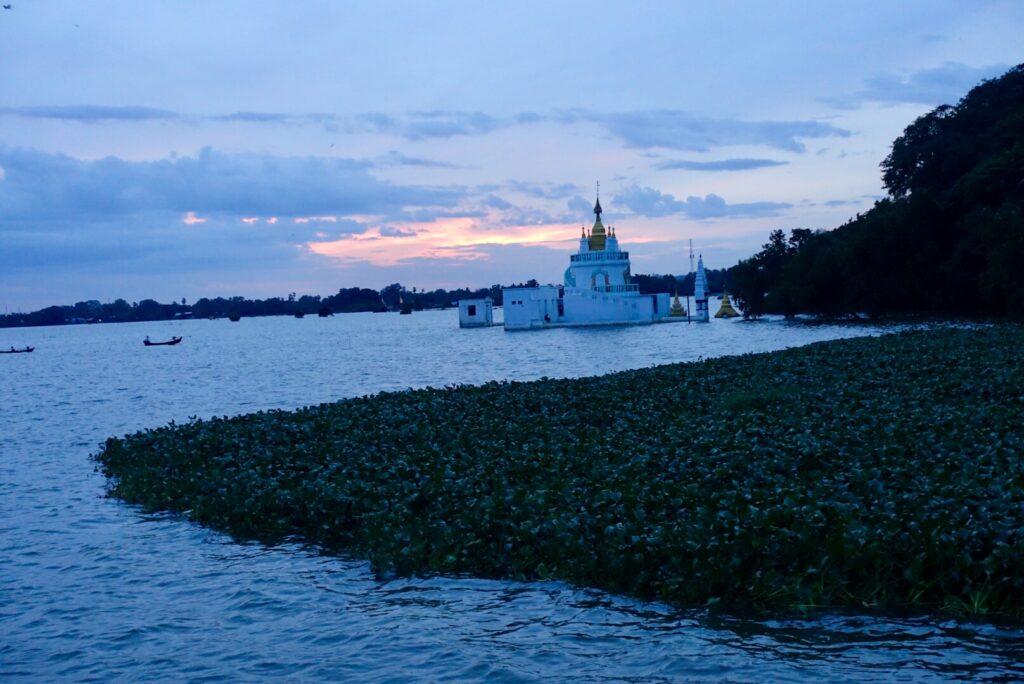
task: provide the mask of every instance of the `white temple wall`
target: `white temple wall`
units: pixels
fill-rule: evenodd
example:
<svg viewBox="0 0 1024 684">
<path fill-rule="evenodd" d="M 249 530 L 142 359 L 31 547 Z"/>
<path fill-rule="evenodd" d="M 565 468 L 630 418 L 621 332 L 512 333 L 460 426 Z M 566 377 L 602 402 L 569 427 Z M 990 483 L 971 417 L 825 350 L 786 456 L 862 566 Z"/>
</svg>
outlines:
<svg viewBox="0 0 1024 684">
<path fill-rule="evenodd" d="M 558 288 L 554 286 L 543 286 L 535 288 L 509 288 L 503 290 L 504 326 L 506 330 L 537 328 L 560 321 L 558 314 Z"/>
<path fill-rule="evenodd" d="M 588 289 L 594 285 L 600 286 L 609 285 L 625 285 L 625 274 L 629 266 L 629 261 L 615 260 L 604 262 L 600 261 L 577 263 L 573 263 L 571 269 L 576 279 L 576 287 L 583 289 Z M 604 274 L 608 275 L 607 284 Z"/>
<path fill-rule="evenodd" d="M 667 294 L 653 295 L 624 296 L 617 294 L 609 294 L 585 290 L 566 290 L 564 299 L 565 321 L 569 325 L 613 323 L 649 322 L 665 317 L 669 314 L 670 302 Z"/>
</svg>

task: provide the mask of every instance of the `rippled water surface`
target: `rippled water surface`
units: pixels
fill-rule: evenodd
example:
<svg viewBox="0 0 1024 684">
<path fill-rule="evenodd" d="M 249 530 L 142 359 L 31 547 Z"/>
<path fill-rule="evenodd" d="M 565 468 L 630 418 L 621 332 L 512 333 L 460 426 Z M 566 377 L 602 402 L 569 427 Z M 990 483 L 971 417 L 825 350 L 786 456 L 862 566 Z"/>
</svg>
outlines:
<svg viewBox="0 0 1024 684">
<path fill-rule="evenodd" d="M 15 679 L 124 680 L 467 681 L 899 681 L 1024 679 L 1024 630 L 940 618 L 899 619 L 843 614 L 773 621 L 678 610 L 557 583 L 522 583 L 446 578 L 377 581 L 363 562 L 322 556 L 302 547 L 243 544 L 174 516 L 152 515 L 104 496 L 105 483 L 89 458 L 104 438 L 177 420 L 305 405 L 385 390 L 492 380 L 588 375 L 711 356 L 771 350 L 839 337 L 885 332 L 879 328 L 714 321 L 709 325 L 674 325 L 507 333 L 500 329 L 458 330 L 456 311 L 408 315 L 358 314 L 329 317 L 194 321 L 0 330 L 0 347 L 36 345 L 35 353 L 0 357 L 0 675 Z M 154 339 L 185 336 L 179 347 L 144 348 L 140 341 L 147 334 Z"/>
</svg>

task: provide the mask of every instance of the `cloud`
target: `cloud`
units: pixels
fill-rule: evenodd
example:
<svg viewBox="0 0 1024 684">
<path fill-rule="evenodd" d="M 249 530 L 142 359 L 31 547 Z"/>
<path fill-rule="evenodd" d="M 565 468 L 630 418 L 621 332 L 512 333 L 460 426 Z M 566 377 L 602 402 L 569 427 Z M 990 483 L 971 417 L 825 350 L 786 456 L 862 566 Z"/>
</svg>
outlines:
<svg viewBox="0 0 1024 684">
<path fill-rule="evenodd" d="M 579 214 L 583 216 L 589 215 L 592 211 L 594 206 L 591 201 L 581 196 L 577 195 L 568 200 L 567 205 L 569 211 L 574 214 Z"/>
<path fill-rule="evenodd" d="M 1000 64 L 981 67 L 972 67 L 961 63 L 947 62 L 941 66 L 917 71 L 909 74 L 882 74 L 867 80 L 865 89 L 848 95 L 822 99 L 826 102 L 839 109 L 855 109 L 869 102 L 891 104 L 906 103 L 931 105 L 954 104 L 982 80 L 996 77 L 1011 69 L 1010 65 Z"/>
<path fill-rule="evenodd" d="M 557 115 L 557 120 L 567 124 L 590 122 L 603 126 L 612 135 L 620 139 L 629 147 L 642 149 L 659 148 L 704 152 L 716 147 L 735 145 L 760 145 L 795 152 L 803 152 L 805 147 L 801 140 L 807 138 L 848 137 L 850 132 L 832 125 L 816 121 L 747 121 L 736 119 L 717 119 L 699 116 L 678 110 L 657 110 L 601 114 L 580 110 L 568 110 Z"/>
<path fill-rule="evenodd" d="M 297 113 L 244 111 L 210 116 L 188 116 L 171 111 L 139 106 L 113 107 L 86 105 L 66 106 L 0 108 L 0 114 L 28 117 L 91 121 L 135 121 L 156 119 L 264 124 L 320 125 L 331 131 L 339 130 L 348 133 L 366 132 L 396 136 L 412 141 L 486 135 L 509 127 L 548 123 L 572 126 L 581 123 L 592 123 L 604 129 L 629 147 L 641 149 L 660 148 L 703 152 L 715 147 L 734 145 L 759 145 L 796 152 L 805 150 L 802 140 L 830 137 L 848 137 L 849 131 L 819 121 L 751 121 L 703 117 L 679 110 L 657 110 L 611 113 L 602 113 L 581 109 L 557 111 L 547 115 L 528 111 L 501 118 L 482 112 L 430 110 L 398 114 L 371 112 L 348 117 L 326 113 Z"/>
<path fill-rule="evenodd" d="M 416 157 L 412 157 L 393 150 L 379 157 L 375 161 L 375 165 L 380 166 L 405 166 L 431 168 L 458 169 L 463 167 L 455 164 Z"/>
<path fill-rule="evenodd" d="M 576 185 L 570 184 L 538 183 L 540 182 L 517 181 L 513 180 L 508 182 L 507 186 L 509 190 L 527 195 L 533 197 L 543 199 L 564 199 L 572 196 L 580 190 Z"/>
<path fill-rule="evenodd" d="M 533 207 L 516 207 L 502 213 L 500 220 L 495 223 L 495 227 L 500 226 L 543 226 L 561 224 L 574 221 L 573 218 L 565 215 L 555 214 Z"/>
<path fill-rule="evenodd" d="M 715 194 L 709 194 L 704 197 L 689 196 L 684 201 L 649 187 L 631 186 L 615 196 L 615 203 L 624 205 L 635 214 L 651 217 L 661 217 L 680 214 L 689 218 L 699 220 L 729 217 L 748 217 L 771 216 L 791 207 L 789 203 L 764 202 L 729 204 L 721 197 Z"/>
<path fill-rule="evenodd" d="M 715 172 L 726 171 L 737 171 L 750 170 L 785 165 L 789 162 L 767 159 L 741 158 L 706 161 L 686 160 L 667 160 L 654 165 L 656 169 L 663 170 L 671 170 L 678 169 Z"/>
<path fill-rule="evenodd" d="M 370 175 L 368 162 L 349 159 L 228 154 L 204 147 L 197 156 L 147 161 L 129 161 L 113 157 L 96 160 L 83 160 L 21 148 L 0 147 L 0 162 L 7 174 L 0 188 L 0 231 L 13 220 L 74 222 L 96 217 L 117 217 L 164 212 L 183 214 L 190 211 L 205 217 L 277 216 L 281 217 L 367 215 L 395 215 L 412 208 L 453 208 L 467 192 L 461 189 L 395 185 Z"/>
<path fill-rule="evenodd" d="M 493 194 L 488 196 L 484 200 L 484 205 L 499 210 L 505 210 L 513 208 L 513 205 L 509 202 L 498 196 Z"/>
<path fill-rule="evenodd" d="M 269 123 L 282 123 L 290 121 L 293 117 L 287 114 L 278 113 L 241 111 L 226 115 L 211 117 L 215 120 L 221 121 L 242 122 Z"/>
<path fill-rule="evenodd" d="M 434 282 L 425 283 L 432 286 L 462 282 L 477 287 L 481 284 L 523 282 L 533 277 L 542 282 L 559 283 L 567 261 L 566 250 L 537 245 L 484 243 L 465 246 L 457 246 L 445 248 L 430 256 L 415 256 L 402 259 L 387 271 L 395 276 L 411 282 L 428 280 L 432 273 Z M 368 264 L 357 264 L 356 268 L 367 271 L 375 267 Z M 435 274 L 444 274 L 443 280 Z"/>
<path fill-rule="evenodd" d="M 430 223 L 440 219 L 461 218 L 483 218 L 487 216 L 487 212 L 480 210 L 465 210 L 463 209 L 451 210 L 432 208 L 422 208 L 424 209 L 409 210 L 393 215 L 396 220 L 407 221 L 413 223 Z"/>
<path fill-rule="evenodd" d="M 125 106 L 67 105 L 63 106 L 6 107 L 0 108 L 0 114 L 27 118 L 68 120 L 84 122 L 168 120 L 181 119 L 181 115 L 171 111 L 141 106 Z"/>
<path fill-rule="evenodd" d="M 419 233 L 414 230 L 387 226 L 383 226 L 378 230 L 381 237 L 396 237 L 400 238 L 405 237 L 414 237 Z"/>
<path fill-rule="evenodd" d="M 155 274 L 193 274 L 246 273 L 289 273 L 289 278 L 302 278 L 304 259 L 315 259 L 302 246 L 324 230 L 335 236 L 362 234 L 377 226 L 362 217 L 392 217 L 415 211 L 453 211 L 468 192 L 464 189 L 397 185 L 371 176 L 369 164 L 357 160 L 228 154 L 205 148 L 196 156 L 134 162 L 113 157 L 85 160 L 29 149 L 0 146 L 0 164 L 6 170 L 0 193 L 0 271 L 9 282 L 45 277 L 102 277 L 116 270 L 123 278 L 146 279 Z"/>
<path fill-rule="evenodd" d="M 481 112 L 443 111 L 421 111 L 398 117 L 380 113 L 360 114 L 355 119 L 355 123 L 373 132 L 395 135 L 414 141 L 439 138 L 445 139 L 457 136 L 482 135 L 513 124 L 514 120 L 502 120 Z"/>
</svg>

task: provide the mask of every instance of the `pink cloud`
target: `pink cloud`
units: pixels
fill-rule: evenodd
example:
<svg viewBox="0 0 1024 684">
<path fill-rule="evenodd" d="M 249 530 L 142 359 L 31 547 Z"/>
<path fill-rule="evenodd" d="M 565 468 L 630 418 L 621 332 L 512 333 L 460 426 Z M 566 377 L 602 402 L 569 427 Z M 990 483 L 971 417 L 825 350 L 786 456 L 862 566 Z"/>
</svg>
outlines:
<svg viewBox="0 0 1024 684">
<path fill-rule="evenodd" d="M 189 225 L 205 223 L 208 220 L 205 218 L 200 218 L 196 216 L 194 212 L 190 211 L 186 213 L 182 223 Z"/>
<path fill-rule="evenodd" d="M 555 224 L 512 226 L 496 231 L 477 218 L 456 217 L 439 219 L 431 222 L 402 224 L 400 233 L 389 226 L 372 230 L 362 236 L 349 236 L 329 241 L 321 240 L 308 242 L 305 247 L 312 253 L 340 260 L 358 260 L 381 266 L 394 265 L 410 259 L 421 258 L 453 257 L 466 260 L 484 258 L 486 254 L 481 248 L 486 245 L 537 245 L 566 247 L 578 237 L 576 226 Z"/>
</svg>

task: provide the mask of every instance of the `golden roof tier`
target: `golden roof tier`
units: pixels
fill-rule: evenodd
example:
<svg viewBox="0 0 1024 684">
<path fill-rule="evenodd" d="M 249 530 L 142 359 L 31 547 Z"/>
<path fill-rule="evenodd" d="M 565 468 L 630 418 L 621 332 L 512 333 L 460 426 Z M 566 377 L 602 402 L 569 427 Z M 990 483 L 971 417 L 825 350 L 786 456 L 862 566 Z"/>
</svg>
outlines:
<svg viewBox="0 0 1024 684">
<path fill-rule="evenodd" d="M 686 316 L 687 312 L 681 303 L 677 293 L 676 294 L 672 302 L 670 312 L 670 316 L 677 317 Z"/>
<path fill-rule="evenodd" d="M 732 306 L 727 292 L 723 292 L 722 303 L 720 309 L 715 315 L 716 318 L 730 318 L 737 317 L 740 315 Z"/>
<path fill-rule="evenodd" d="M 602 208 L 598 197 L 595 204 L 594 211 L 596 217 L 595 222 L 591 230 L 589 238 L 589 247 L 591 251 L 603 251 L 605 248 L 606 236 L 606 232 L 601 219 Z"/>
</svg>

